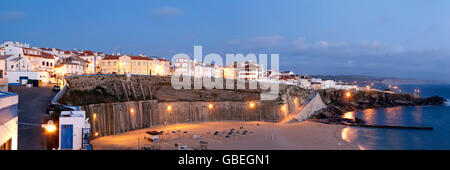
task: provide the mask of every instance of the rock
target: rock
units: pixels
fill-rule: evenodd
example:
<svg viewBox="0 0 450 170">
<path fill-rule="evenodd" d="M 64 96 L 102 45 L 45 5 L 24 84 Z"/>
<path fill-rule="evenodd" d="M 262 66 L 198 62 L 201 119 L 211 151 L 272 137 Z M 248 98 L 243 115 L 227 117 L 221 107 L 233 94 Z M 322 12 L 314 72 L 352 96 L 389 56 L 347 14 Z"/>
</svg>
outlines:
<svg viewBox="0 0 450 170">
<path fill-rule="evenodd" d="M 325 90 L 320 90 L 318 91 L 321 96 L 323 101 L 330 107 L 326 109 L 318 111 L 323 118 L 330 118 L 336 121 L 339 116 L 346 112 L 353 111 L 361 110 L 371 108 L 402 106 L 429 105 L 444 105 L 446 101 L 443 97 L 436 96 L 424 98 L 418 98 L 412 95 L 406 94 L 394 94 L 378 92 L 356 91 L 351 98 L 347 98 L 342 95 L 346 92 L 343 90 L 336 90 L 329 89 Z M 362 120 L 354 120 L 357 122 L 364 121 Z"/>
</svg>

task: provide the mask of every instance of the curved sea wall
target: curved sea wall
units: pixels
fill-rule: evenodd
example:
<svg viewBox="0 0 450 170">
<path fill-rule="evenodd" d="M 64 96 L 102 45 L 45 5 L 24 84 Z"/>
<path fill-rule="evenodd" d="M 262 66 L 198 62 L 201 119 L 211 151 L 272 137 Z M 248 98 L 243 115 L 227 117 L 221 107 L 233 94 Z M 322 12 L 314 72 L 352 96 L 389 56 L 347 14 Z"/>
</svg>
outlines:
<svg viewBox="0 0 450 170">
<path fill-rule="evenodd" d="M 103 136 L 112 135 L 138 129 L 146 128 L 168 124 L 192 122 L 217 121 L 230 121 L 234 120 L 245 121 L 279 121 L 298 108 L 302 104 L 291 99 L 288 103 L 255 101 L 256 102 L 233 102 L 229 101 L 219 102 L 159 102 L 156 100 L 149 100 L 145 101 L 135 101 L 115 103 L 104 103 L 87 105 L 83 107 L 90 119 L 92 134 L 98 133 L 98 136 Z M 212 108 L 208 107 L 211 103 Z"/>
<path fill-rule="evenodd" d="M 97 136 L 103 136 L 112 135 L 134 130 L 167 124 L 210 121 L 230 121 L 234 120 L 243 121 L 279 121 L 292 113 L 296 113 L 306 101 L 315 92 L 292 86 L 280 85 L 280 90 L 276 99 L 269 101 L 261 101 L 260 96 L 263 90 L 259 89 L 184 89 L 178 90 L 173 88 L 170 83 L 170 78 L 166 77 L 134 75 L 129 79 L 123 75 L 102 75 L 98 76 L 82 76 L 66 77 L 68 84 L 68 88 L 66 92 L 59 102 L 64 104 L 81 106 L 85 110 L 91 124 L 91 133 Z M 208 107 L 211 103 L 212 108 Z"/>
</svg>

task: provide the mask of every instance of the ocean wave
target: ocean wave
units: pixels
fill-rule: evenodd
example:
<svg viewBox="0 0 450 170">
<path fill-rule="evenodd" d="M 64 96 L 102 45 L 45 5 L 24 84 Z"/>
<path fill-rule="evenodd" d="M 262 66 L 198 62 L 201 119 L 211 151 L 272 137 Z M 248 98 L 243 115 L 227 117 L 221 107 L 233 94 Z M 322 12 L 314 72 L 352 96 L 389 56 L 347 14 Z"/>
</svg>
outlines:
<svg viewBox="0 0 450 170">
<path fill-rule="evenodd" d="M 450 99 L 445 99 L 448 101 L 446 102 L 445 103 L 446 106 L 450 106 Z"/>
</svg>

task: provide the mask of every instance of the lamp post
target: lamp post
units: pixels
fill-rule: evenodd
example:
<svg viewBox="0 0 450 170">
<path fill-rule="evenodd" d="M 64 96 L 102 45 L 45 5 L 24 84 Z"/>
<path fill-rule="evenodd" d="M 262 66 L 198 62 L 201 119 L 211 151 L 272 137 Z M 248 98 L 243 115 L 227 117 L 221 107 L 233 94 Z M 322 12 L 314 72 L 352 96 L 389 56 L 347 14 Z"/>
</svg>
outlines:
<svg viewBox="0 0 450 170">
<path fill-rule="evenodd" d="M 45 129 L 45 134 L 48 134 L 49 135 L 54 133 L 57 129 L 57 128 L 53 121 L 51 120 L 50 119 L 47 123 L 47 124 L 28 123 L 22 122 L 18 122 L 19 125 L 23 125 L 36 126 L 40 126 Z M 47 148 L 47 142 L 45 137 L 44 140 L 44 147 Z"/>
</svg>

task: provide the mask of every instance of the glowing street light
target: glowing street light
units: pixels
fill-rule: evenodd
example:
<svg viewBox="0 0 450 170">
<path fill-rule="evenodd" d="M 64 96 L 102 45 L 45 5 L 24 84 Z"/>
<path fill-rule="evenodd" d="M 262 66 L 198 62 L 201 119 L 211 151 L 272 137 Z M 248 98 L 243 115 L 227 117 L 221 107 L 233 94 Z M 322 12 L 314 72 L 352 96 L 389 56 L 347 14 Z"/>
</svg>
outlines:
<svg viewBox="0 0 450 170">
<path fill-rule="evenodd" d="M 133 114 L 135 110 L 133 109 L 135 108 L 130 108 L 130 113 L 132 113 Z"/>
<path fill-rule="evenodd" d="M 167 106 L 167 111 L 171 111 L 172 110 L 172 106 L 170 105 Z"/>
<path fill-rule="evenodd" d="M 351 93 L 350 92 L 346 92 L 345 96 L 347 97 L 351 97 Z"/>
<path fill-rule="evenodd" d="M 208 107 L 209 109 L 213 109 L 214 107 L 214 105 L 213 104 L 209 104 Z"/>
<path fill-rule="evenodd" d="M 251 102 L 250 101 L 249 106 L 250 108 L 254 108 L 255 107 L 255 103 Z"/>
<path fill-rule="evenodd" d="M 95 131 L 94 136 L 98 136 L 99 134 L 100 133 L 96 132 Z"/>
<path fill-rule="evenodd" d="M 284 112 L 288 111 L 287 110 L 287 108 L 286 104 L 285 104 L 281 106 L 281 110 Z"/>
<path fill-rule="evenodd" d="M 41 127 L 43 127 L 46 131 L 47 132 L 51 132 L 49 133 L 55 132 L 57 128 L 54 124 L 52 120 L 50 120 L 46 123 L 48 124 L 42 124 Z"/>
<path fill-rule="evenodd" d="M 94 121 L 97 117 L 97 114 L 95 112 L 93 115 L 93 116 Z"/>
</svg>

